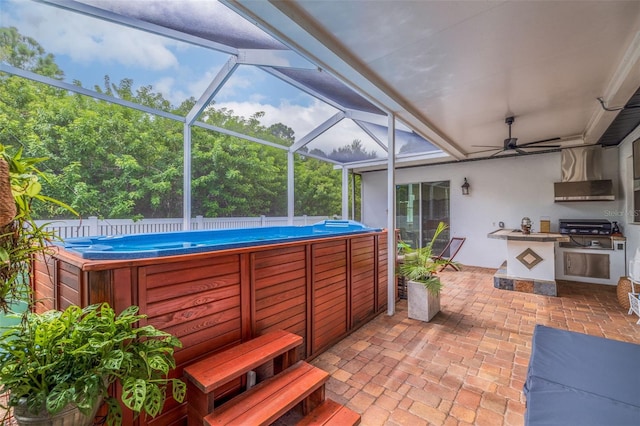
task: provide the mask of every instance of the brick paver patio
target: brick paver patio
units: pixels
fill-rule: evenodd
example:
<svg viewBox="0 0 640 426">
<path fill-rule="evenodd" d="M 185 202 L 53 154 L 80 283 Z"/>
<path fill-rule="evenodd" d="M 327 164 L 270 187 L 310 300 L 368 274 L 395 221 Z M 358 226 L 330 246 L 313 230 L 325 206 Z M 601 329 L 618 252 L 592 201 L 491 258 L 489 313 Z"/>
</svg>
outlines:
<svg viewBox="0 0 640 426">
<path fill-rule="evenodd" d="M 525 401 L 522 391 L 529 359 L 534 325 L 538 323 L 558 328 L 614 339 L 640 343 L 640 325 L 636 325 L 637 317 L 630 315 L 618 304 L 615 286 L 569 283 L 560 283 L 558 298 L 494 289 L 493 284 L 494 269 L 466 267 L 460 272 L 443 272 L 441 276 L 445 286 L 441 298 L 441 312 L 429 323 L 408 319 L 406 300 L 398 301 L 396 315 L 392 317 L 382 314 L 315 359 L 312 363 L 331 373 L 326 395 L 360 413 L 364 426 L 387 425 L 523 425 Z"/>
</svg>

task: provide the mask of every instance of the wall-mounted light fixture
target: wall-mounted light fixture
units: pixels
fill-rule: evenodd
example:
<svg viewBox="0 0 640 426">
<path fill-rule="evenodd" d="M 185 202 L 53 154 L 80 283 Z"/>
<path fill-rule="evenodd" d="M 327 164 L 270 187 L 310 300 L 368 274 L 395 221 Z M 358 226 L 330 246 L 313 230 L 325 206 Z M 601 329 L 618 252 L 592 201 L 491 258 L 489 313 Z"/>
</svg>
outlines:
<svg viewBox="0 0 640 426">
<path fill-rule="evenodd" d="M 464 179 L 464 182 L 461 187 L 462 191 L 462 195 L 469 195 L 470 184 L 468 182 L 466 176 Z"/>
</svg>

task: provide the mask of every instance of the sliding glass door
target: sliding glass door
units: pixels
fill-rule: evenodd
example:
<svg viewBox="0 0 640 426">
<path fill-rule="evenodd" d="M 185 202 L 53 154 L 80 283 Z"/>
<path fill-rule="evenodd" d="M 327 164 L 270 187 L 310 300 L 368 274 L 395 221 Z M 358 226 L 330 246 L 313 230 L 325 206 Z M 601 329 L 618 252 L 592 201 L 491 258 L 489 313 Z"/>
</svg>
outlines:
<svg viewBox="0 0 640 426">
<path fill-rule="evenodd" d="M 440 181 L 438 182 L 430 182 L 414 183 L 396 186 L 396 225 L 399 230 L 402 240 L 414 248 L 424 246 L 431 240 L 438 225 L 442 221 L 449 226 L 449 201 L 450 197 L 449 188 L 449 181 Z M 434 247 L 434 253 L 439 254 L 449 239 L 449 229 L 439 235 Z"/>
<path fill-rule="evenodd" d="M 415 184 L 401 185 L 396 186 L 396 221 L 397 227 L 400 231 L 400 237 L 404 242 L 408 244 L 413 248 L 418 248 L 420 241 L 421 224 L 420 215 L 420 183 Z"/>
<path fill-rule="evenodd" d="M 444 222 L 448 227 L 450 224 L 450 213 L 449 209 L 450 201 L 449 181 L 440 181 L 438 182 L 425 182 L 421 184 L 422 190 L 422 195 L 421 199 L 422 205 L 422 235 L 421 248 L 429 243 L 432 239 L 439 222 Z M 434 254 L 439 254 L 446 245 L 449 239 L 449 230 L 448 228 L 439 235 L 434 245 Z"/>
</svg>

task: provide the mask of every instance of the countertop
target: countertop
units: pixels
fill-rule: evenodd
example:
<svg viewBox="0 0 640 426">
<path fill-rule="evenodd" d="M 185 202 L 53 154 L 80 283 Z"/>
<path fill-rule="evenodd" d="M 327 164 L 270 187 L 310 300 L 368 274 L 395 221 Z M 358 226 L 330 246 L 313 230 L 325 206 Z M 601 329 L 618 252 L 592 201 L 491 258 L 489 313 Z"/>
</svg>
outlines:
<svg viewBox="0 0 640 426">
<path fill-rule="evenodd" d="M 488 234 L 488 238 L 500 239 L 516 241 L 546 242 L 569 242 L 569 236 L 556 233 L 532 233 L 525 235 L 520 230 L 508 229 L 499 229 Z"/>
</svg>

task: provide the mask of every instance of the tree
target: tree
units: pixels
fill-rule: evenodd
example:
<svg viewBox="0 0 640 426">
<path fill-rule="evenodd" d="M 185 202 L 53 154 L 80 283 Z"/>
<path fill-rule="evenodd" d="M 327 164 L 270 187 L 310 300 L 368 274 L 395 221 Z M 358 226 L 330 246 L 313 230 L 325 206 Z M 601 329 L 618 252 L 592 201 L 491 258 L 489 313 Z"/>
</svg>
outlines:
<svg viewBox="0 0 640 426">
<path fill-rule="evenodd" d="M 297 214 L 316 215 L 339 215 L 341 211 L 341 172 L 334 169 L 332 164 L 309 157 L 298 157 L 295 166 L 295 210 Z"/>
<path fill-rule="evenodd" d="M 348 162 L 357 161 L 376 158 L 376 155 L 374 151 L 367 151 L 364 147 L 361 140 L 353 140 L 351 144 L 333 150 L 328 156 L 328 158 L 338 161 L 343 162 Z"/>
<path fill-rule="evenodd" d="M 193 214 L 199 214 L 210 217 L 268 215 L 286 215 L 286 152 L 239 139 L 226 135 L 214 135 L 202 129 L 195 129 L 192 133 L 192 164 L 194 175 L 192 184 Z"/>
<path fill-rule="evenodd" d="M 58 79 L 62 79 L 65 75 L 57 65 L 53 55 L 45 52 L 44 48 L 34 39 L 30 37 L 22 36 L 15 27 L 0 27 L 0 61 L 21 69 L 34 72 L 42 75 Z"/>
<path fill-rule="evenodd" d="M 275 123 L 270 126 L 267 130 L 275 138 L 280 141 L 285 142 L 286 146 L 291 146 L 295 141 L 294 131 L 289 127 L 281 123 Z"/>
<path fill-rule="evenodd" d="M 43 166 L 52 179 L 43 184 L 47 193 L 70 204 L 82 217 L 93 215 L 107 218 L 178 217 L 182 215 L 183 167 L 183 124 L 175 121 L 12 76 L 2 76 L 0 88 L 0 143 L 23 148 L 26 155 L 49 158 Z M 287 151 L 258 144 L 239 138 L 195 127 L 192 131 L 192 210 L 194 215 L 214 216 L 285 215 L 287 190 Z M 297 214 L 337 214 L 340 210 L 340 175 L 328 164 L 303 159 L 296 162 L 296 180 Z M 248 118 L 236 116 L 232 111 L 210 104 L 201 117 L 202 121 L 286 146 L 292 145 L 295 139 L 293 130 L 280 122 L 267 127 L 262 124 L 264 113 L 258 112 Z M 58 77 L 63 75 L 51 55 L 47 55 L 35 40 L 23 37 L 14 29 L 3 28 L 0 39 L 2 52 L 13 64 L 35 69 L 40 67 Z M 115 84 L 105 75 L 103 86 L 93 88 L 99 92 L 183 116 L 195 105 L 196 99 L 188 98 L 175 108 L 149 85 L 136 89 L 132 79 L 124 79 Z M 57 218 L 67 214 L 62 209 L 43 207 L 33 211 L 38 218 Z M 350 151 L 360 151 L 354 144 Z"/>
</svg>

